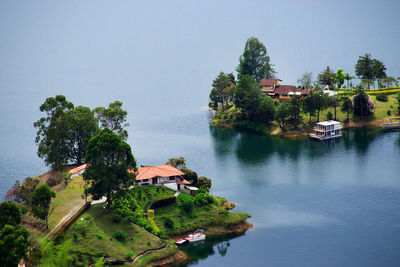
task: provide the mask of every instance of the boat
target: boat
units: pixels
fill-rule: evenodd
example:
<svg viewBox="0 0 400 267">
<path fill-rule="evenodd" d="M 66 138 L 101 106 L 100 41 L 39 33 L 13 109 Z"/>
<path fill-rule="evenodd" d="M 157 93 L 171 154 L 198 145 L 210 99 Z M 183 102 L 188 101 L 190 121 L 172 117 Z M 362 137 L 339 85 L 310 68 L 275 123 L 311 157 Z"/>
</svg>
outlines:
<svg viewBox="0 0 400 267">
<path fill-rule="evenodd" d="M 400 129 L 400 122 L 395 122 L 393 123 L 389 123 L 383 124 L 382 129 L 387 130 Z"/>
<path fill-rule="evenodd" d="M 179 239 L 174 243 L 177 245 L 183 245 L 187 243 L 189 243 L 189 241 L 185 239 Z"/>
<path fill-rule="evenodd" d="M 342 136 L 341 131 L 341 126 L 340 122 L 331 120 L 327 121 L 321 122 L 319 122 L 315 128 L 313 133 L 309 133 L 309 137 L 313 139 L 323 141 L 321 140 L 326 140 L 340 137 Z"/>
<path fill-rule="evenodd" d="M 206 239 L 206 235 L 205 235 L 203 230 L 199 229 L 197 229 L 194 234 L 189 234 L 188 237 L 187 237 L 183 239 L 188 240 L 189 243 L 192 243 L 204 240 Z"/>
</svg>

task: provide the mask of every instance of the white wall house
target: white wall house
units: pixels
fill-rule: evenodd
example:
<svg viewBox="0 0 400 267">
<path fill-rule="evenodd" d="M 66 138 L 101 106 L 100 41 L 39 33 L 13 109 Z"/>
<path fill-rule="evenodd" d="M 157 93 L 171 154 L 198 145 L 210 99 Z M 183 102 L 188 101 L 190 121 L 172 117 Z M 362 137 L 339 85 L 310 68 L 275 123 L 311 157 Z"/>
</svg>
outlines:
<svg viewBox="0 0 400 267">
<path fill-rule="evenodd" d="M 314 132 L 309 134 L 310 137 L 314 139 L 320 140 L 324 140 L 329 139 L 340 137 L 342 136 L 341 131 L 341 126 L 340 122 L 331 120 L 327 121 L 321 122 L 319 122 L 314 129 Z"/>
</svg>

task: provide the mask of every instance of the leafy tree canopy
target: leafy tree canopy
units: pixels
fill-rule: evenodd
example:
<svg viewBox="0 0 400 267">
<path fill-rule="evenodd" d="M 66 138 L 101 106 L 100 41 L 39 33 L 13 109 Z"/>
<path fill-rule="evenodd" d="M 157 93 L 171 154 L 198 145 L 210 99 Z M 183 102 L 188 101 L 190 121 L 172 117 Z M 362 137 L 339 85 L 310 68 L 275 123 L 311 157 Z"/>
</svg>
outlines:
<svg viewBox="0 0 400 267">
<path fill-rule="evenodd" d="M 18 205 L 14 202 L 5 201 L 0 204 L 0 229 L 5 225 L 10 225 L 15 226 L 20 224 L 21 222 L 21 211 Z"/>
<path fill-rule="evenodd" d="M 312 72 L 305 72 L 297 81 L 301 87 L 302 87 L 306 89 L 311 87 L 312 83 Z"/>
<path fill-rule="evenodd" d="M 325 70 L 318 74 L 318 82 L 322 85 L 329 85 L 333 84 L 334 75 L 335 75 L 333 71 L 331 70 L 329 66 L 327 66 Z"/>
<path fill-rule="evenodd" d="M 262 94 L 257 83 L 248 75 L 243 75 L 239 81 L 239 82 L 235 89 L 234 95 L 235 107 L 242 109 L 242 114 L 245 119 L 254 119 L 258 109 Z"/>
<path fill-rule="evenodd" d="M 221 71 L 214 81 L 213 80 L 212 87 L 213 87 L 210 94 L 210 100 L 209 107 L 213 108 L 215 110 L 221 105 L 223 110 L 228 106 L 229 102 L 233 100 L 233 90 L 235 83 L 235 79 L 233 74 L 232 73 L 226 74 L 225 73 Z"/>
<path fill-rule="evenodd" d="M 35 188 L 31 196 L 32 211 L 35 217 L 45 220 L 47 229 L 48 227 L 48 215 L 49 217 L 51 199 L 56 197 L 54 196 L 56 196 L 55 192 L 51 191 L 50 187 L 46 184 L 42 184 Z"/>
<path fill-rule="evenodd" d="M 94 110 L 97 117 L 100 121 L 101 125 L 103 129 L 108 128 L 119 136 L 122 140 L 126 140 L 128 136 L 128 131 L 123 127 L 128 127 L 130 124 L 126 123 L 127 111 L 122 109 L 122 102 L 118 101 L 109 104 L 109 108 L 99 107 Z"/>
<path fill-rule="evenodd" d="M 211 179 L 203 176 L 202 176 L 198 178 L 198 181 L 197 186 L 200 188 L 206 188 L 208 190 L 211 188 L 212 184 L 212 183 Z"/>
<path fill-rule="evenodd" d="M 262 78 L 274 78 L 276 73 L 273 66 L 270 62 L 270 58 L 267 54 L 267 50 L 265 46 L 255 37 L 250 37 L 246 42 L 244 51 L 239 60 L 239 66 L 237 67 L 238 77 L 239 81 L 243 75 L 248 75 L 252 77 L 258 84 Z"/>
<path fill-rule="evenodd" d="M 108 206 L 111 205 L 113 197 L 119 194 L 130 187 L 135 182 L 135 175 L 128 172 L 128 169 L 136 169 L 136 161 L 131 151 L 131 147 L 117 135 L 109 129 L 105 128 L 98 134 L 89 141 L 85 158 L 86 162 L 90 164 L 89 168 L 83 174 L 84 180 L 89 182 L 89 186 L 87 189 L 87 193 L 89 193 L 96 197 L 106 196 Z"/>
<path fill-rule="evenodd" d="M 29 233 L 24 227 L 17 225 L 18 226 L 9 225 L 5 225 L 0 231 L 0 266 L 17 266 L 22 258 L 25 254 L 30 243 L 28 242 Z"/>
<path fill-rule="evenodd" d="M 68 110 L 72 110 L 74 107 L 72 103 L 67 101 L 65 96 L 61 95 L 57 95 L 54 99 L 54 97 L 47 98 L 45 102 L 40 107 L 40 111 L 46 113 L 46 115 L 34 123 L 34 127 L 38 129 L 35 141 L 38 146 L 38 156 L 45 159 L 46 164 L 51 166 L 58 171 L 63 163 L 64 165 L 68 160 L 68 130 L 64 125 L 60 123 L 62 117 Z"/>
<path fill-rule="evenodd" d="M 371 57 L 371 54 L 366 53 L 364 56 L 360 56 L 355 66 L 355 74 L 361 79 L 366 79 L 374 81 L 378 78 L 382 79 L 382 78 L 386 77 L 386 72 L 385 74 L 386 69 L 385 65 L 380 61 Z"/>
</svg>

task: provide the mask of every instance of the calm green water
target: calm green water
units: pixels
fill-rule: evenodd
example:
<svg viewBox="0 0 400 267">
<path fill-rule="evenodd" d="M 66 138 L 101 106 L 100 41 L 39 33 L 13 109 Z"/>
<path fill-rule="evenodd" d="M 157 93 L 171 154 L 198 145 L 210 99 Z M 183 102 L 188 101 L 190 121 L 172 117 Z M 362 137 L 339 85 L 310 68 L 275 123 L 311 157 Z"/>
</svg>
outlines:
<svg viewBox="0 0 400 267">
<path fill-rule="evenodd" d="M 329 142 L 313 142 L 306 138 L 288 139 L 260 135 L 253 133 L 228 129 L 218 129 L 209 125 L 208 113 L 204 111 L 178 115 L 167 115 L 152 117 L 138 118 L 131 127 L 129 142 L 140 165 L 161 164 L 171 157 L 183 156 L 187 159 L 188 167 L 213 180 L 212 193 L 223 197 L 238 204 L 234 211 L 249 212 L 252 216 L 250 222 L 254 224 L 254 228 L 239 236 L 231 236 L 209 240 L 201 245 L 183 248 L 192 259 L 183 265 L 221 266 L 400 266 L 400 179 L 399 170 L 400 156 L 399 133 L 364 130 L 345 132 L 343 138 Z M 7 153 L 1 153 L 0 166 L 3 178 L 1 187 L 3 191 L 17 179 L 42 172 L 46 169 L 34 153 L 35 147 L 27 137 L 19 139 L 18 145 L 12 142 L 13 138 L 3 140 L 2 147 Z"/>
<path fill-rule="evenodd" d="M 244 235 L 211 240 L 202 245 L 183 248 L 193 259 L 184 265 L 220 266 L 400 266 L 400 168 L 399 132 L 384 132 L 377 130 L 363 130 L 344 132 L 343 138 L 327 142 L 315 142 L 305 138 L 291 140 L 228 129 L 221 129 L 209 126 L 206 112 L 193 115 L 172 117 L 167 119 L 148 121 L 135 131 L 134 148 L 139 159 L 147 164 L 157 164 L 169 157 L 183 156 L 187 159 L 189 167 L 213 179 L 212 193 L 226 198 L 238 204 L 236 211 L 249 212 L 253 217 L 249 220 L 255 226 Z"/>
</svg>

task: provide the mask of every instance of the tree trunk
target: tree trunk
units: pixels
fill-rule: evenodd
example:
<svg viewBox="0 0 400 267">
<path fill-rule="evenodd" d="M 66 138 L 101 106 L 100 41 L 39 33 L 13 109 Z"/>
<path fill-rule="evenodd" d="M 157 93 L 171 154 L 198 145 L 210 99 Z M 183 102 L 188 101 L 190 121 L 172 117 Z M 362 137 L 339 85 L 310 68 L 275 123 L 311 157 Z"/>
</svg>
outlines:
<svg viewBox="0 0 400 267">
<path fill-rule="evenodd" d="M 334 110 L 335 114 L 334 119 L 336 120 L 337 119 L 336 114 L 336 106 L 334 106 Z"/>
<path fill-rule="evenodd" d="M 111 206 L 111 193 L 108 193 L 107 196 L 107 208 L 110 208 Z"/>
<path fill-rule="evenodd" d="M 309 124 L 311 124 L 311 121 L 312 115 L 310 111 Z"/>
<path fill-rule="evenodd" d="M 318 109 L 317 120 L 318 123 L 319 121 L 320 113 L 320 109 Z"/>
</svg>

